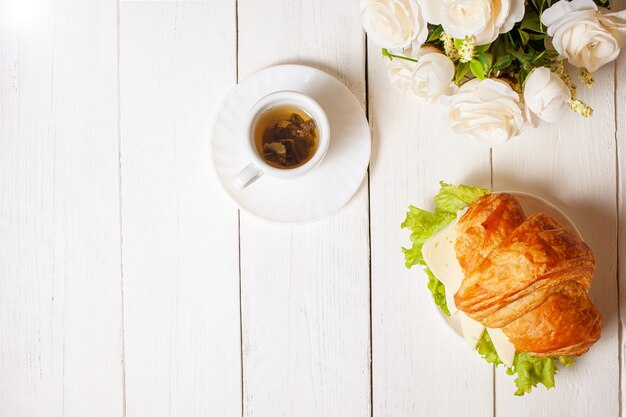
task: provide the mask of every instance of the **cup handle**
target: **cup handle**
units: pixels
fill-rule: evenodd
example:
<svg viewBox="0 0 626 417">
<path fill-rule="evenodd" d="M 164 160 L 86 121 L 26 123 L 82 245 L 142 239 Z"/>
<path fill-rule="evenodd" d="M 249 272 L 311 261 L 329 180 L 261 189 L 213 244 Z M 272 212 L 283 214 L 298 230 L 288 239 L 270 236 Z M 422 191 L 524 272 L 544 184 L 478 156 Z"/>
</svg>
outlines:
<svg viewBox="0 0 626 417">
<path fill-rule="evenodd" d="M 254 164 L 250 163 L 237 174 L 233 181 L 234 186 L 238 189 L 242 189 L 253 183 L 255 181 L 262 176 L 263 172 Z"/>
</svg>

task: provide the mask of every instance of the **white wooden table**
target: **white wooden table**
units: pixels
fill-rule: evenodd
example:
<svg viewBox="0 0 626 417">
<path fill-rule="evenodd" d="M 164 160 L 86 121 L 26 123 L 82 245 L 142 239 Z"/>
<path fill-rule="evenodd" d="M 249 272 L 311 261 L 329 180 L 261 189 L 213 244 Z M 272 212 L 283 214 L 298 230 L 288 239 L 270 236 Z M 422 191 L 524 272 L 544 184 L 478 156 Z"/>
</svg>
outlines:
<svg viewBox="0 0 626 417">
<path fill-rule="evenodd" d="M 624 345 L 619 300 L 626 300 L 626 56 L 597 73 L 595 89 L 581 92 L 596 110 L 590 121 L 571 114 L 560 124 L 534 130 L 490 152 L 451 134 L 439 108 L 417 106 L 390 89 L 380 48 L 368 43 L 359 25 L 357 0 L 184 1 L 44 0 L 0 0 L 0 417 L 318 416 L 322 417 L 487 416 L 621 416 Z M 441 180 L 536 193 L 556 203 L 572 217 L 599 258 L 592 294 L 606 321 L 601 341 L 573 367 L 557 375 L 557 388 L 517 399 L 510 376 L 493 369 L 446 332 L 433 307 L 421 271 L 405 269 L 400 248 L 409 238 L 399 225 L 409 204 L 429 206 Z M 324 69 L 344 82 L 367 110 L 374 138 L 370 172 L 351 202 L 331 217 L 309 226 L 286 227 L 268 224 L 240 211 L 224 196 L 209 166 L 209 126 L 221 99 L 236 83 L 259 69 L 278 63 L 300 63 Z M 284 262 L 269 263 L 279 253 Z"/>
</svg>

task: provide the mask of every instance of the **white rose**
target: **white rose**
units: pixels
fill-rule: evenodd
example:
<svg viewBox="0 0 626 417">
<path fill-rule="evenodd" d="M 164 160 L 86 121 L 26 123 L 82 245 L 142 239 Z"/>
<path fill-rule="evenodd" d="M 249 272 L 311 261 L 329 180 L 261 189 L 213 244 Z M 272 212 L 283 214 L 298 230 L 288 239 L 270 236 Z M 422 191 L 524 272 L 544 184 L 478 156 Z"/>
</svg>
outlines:
<svg viewBox="0 0 626 417">
<path fill-rule="evenodd" d="M 455 132 L 470 137 L 478 143 L 489 146 L 495 146 L 503 143 L 519 133 L 524 125 L 524 120 L 519 95 L 504 81 L 493 79 L 474 79 L 462 85 L 459 90 L 451 99 L 448 116 Z"/>
<path fill-rule="evenodd" d="M 537 126 L 541 120 L 542 121 L 553 123 L 560 119 L 566 110 L 571 99 L 571 94 L 570 90 L 560 77 L 545 67 L 534 69 L 526 79 L 524 83 L 524 99 L 527 118 L 533 126 Z"/>
<path fill-rule="evenodd" d="M 626 40 L 626 11 L 615 13 L 610 13 L 605 9 L 597 7 L 593 0 L 574 0 L 570 2 L 562 0 L 554 4 L 543 12 L 541 19 L 542 23 L 548 27 L 547 34 L 553 37 L 552 44 L 561 56 L 577 67 L 584 67 L 592 72 L 609 62 L 613 61 L 618 55 Z"/>
<path fill-rule="evenodd" d="M 467 36 L 475 36 L 477 45 L 487 44 L 494 41 L 500 33 L 505 33 L 511 30 L 516 22 L 523 19 L 525 8 L 525 0 L 421 0 L 422 8 L 428 21 L 433 24 L 441 24 L 446 34 L 461 40 Z"/>
<path fill-rule="evenodd" d="M 440 99 L 442 95 L 447 94 L 450 90 L 455 71 L 455 66 L 451 59 L 440 52 L 437 48 L 425 46 L 420 49 L 417 55 L 410 55 L 419 60 L 416 62 L 395 58 L 389 63 L 388 72 L 393 87 L 404 94 L 411 95 L 420 103 L 429 103 L 436 102 Z"/>
<path fill-rule="evenodd" d="M 427 22 L 422 13 L 420 6 L 416 0 L 367 0 L 362 2 L 360 18 L 363 27 L 372 41 L 379 46 L 389 49 L 401 49 L 409 47 L 413 44 L 417 47 L 425 42 L 428 34 Z"/>
<path fill-rule="evenodd" d="M 412 93 L 413 73 L 417 63 L 412 61 L 397 58 L 393 58 L 388 64 L 387 70 L 391 86 L 398 91 L 406 95 L 411 95 Z M 403 55 L 412 58 L 416 58 L 417 54 L 412 52 L 411 48 L 404 51 Z"/>
</svg>

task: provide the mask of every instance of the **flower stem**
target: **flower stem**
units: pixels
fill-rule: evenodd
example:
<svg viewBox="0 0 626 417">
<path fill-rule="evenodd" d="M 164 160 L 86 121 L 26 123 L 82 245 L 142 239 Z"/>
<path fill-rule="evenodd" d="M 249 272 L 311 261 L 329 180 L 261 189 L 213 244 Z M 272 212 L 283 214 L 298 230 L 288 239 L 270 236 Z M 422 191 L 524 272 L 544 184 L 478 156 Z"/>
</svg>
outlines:
<svg viewBox="0 0 626 417">
<path fill-rule="evenodd" d="M 391 60 L 394 58 L 402 59 L 407 60 L 413 62 L 418 62 L 418 60 L 416 59 L 410 58 L 405 56 L 393 54 L 389 52 L 386 48 L 383 48 L 382 51 L 382 55 L 389 58 Z"/>
</svg>

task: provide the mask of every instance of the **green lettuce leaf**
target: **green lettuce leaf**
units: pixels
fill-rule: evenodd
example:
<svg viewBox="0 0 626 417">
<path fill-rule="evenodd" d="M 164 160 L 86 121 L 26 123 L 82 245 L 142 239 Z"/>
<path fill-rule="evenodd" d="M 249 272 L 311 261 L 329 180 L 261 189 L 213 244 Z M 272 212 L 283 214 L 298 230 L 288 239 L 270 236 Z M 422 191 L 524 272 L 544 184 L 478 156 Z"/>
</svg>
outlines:
<svg viewBox="0 0 626 417">
<path fill-rule="evenodd" d="M 464 185 L 456 186 L 440 182 L 440 191 L 435 197 L 435 212 L 430 212 L 410 205 L 405 219 L 401 226 L 411 231 L 410 239 L 413 245 L 409 248 L 402 248 L 405 258 L 405 263 L 408 269 L 415 265 L 427 266 L 423 258 L 422 251 L 423 244 L 427 239 L 453 221 L 456 217 L 456 213 L 470 204 L 481 196 L 487 194 L 488 190 L 477 187 L 472 187 Z M 449 315 L 449 311 L 446 304 L 444 285 L 426 268 L 425 270 L 429 279 L 428 287 L 432 294 L 435 302 L 440 308 L 444 314 Z"/>
<path fill-rule="evenodd" d="M 538 357 L 525 353 L 515 354 L 513 367 L 506 370 L 508 375 L 517 375 L 515 382 L 517 389 L 515 393 L 516 396 L 522 396 L 530 391 L 540 383 L 548 389 L 555 387 L 554 375 L 559 371 L 558 363 L 565 367 L 569 367 L 575 362 L 574 358 L 565 356 L 551 357 Z"/>
<path fill-rule="evenodd" d="M 401 248 L 405 256 L 405 262 L 408 269 L 415 265 L 419 265 L 426 266 L 422 253 L 422 248 L 425 241 L 431 236 L 451 222 L 456 218 L 456 213 L 440 212 L 442 213 L 432 213 L 410 205 L 405 220 L 400 227 L 411 230 L 410 238 L 412 242 L 412 248 Z"/>
<path fill-rule="evenodd" d="M 519 396 L 529 393 L 540 383 L 548 389 L 553 388 L 555 384 L 554 376 L 559 370 L 558 364 L 568 367 L 575 362 L 574 358 L 566 356 L 550 357 L 539 357 L 524 353 L 520 353 L 515 355 L 512 368 L 507 368 L 507 374 L 516 376 L 514 381 L 517 388 L 514 395 Z M 481 356 L 488 362 L 497 366 L 502 363 L 486 330 L 477 344 L 476 349 Z"/>
<path fill-rule="evenodd" d="M 456 213 L 468 206 L 482 196 L 489 193 L 488 190 L 478 187 L 472 187 L 465 185 L 456 186 L 442 182 L 440 182 L 440 191 L 434 198 L 436 205 L 436 212 Z"/>
<path fill-rule="evenodd" d="M 446 297 L 446 293 L 444 284 L 439 281 L 435 276 L 430 269 L 426 267 L 424 270 L 429 280 L 427 286 L 431 293 L 433 297 L 435 303 L 447 317 L 451 315 L 447 306 Z"/>
<path fill-rule="evenodd" d="M 496 366 L 502 363 L 496 351 L 492 341 L 487 331 L 483 331 L 482 337 L 476 345 L 476 349 L 481 356 L 489 363 L 495 364 Z"/>
</svg>

